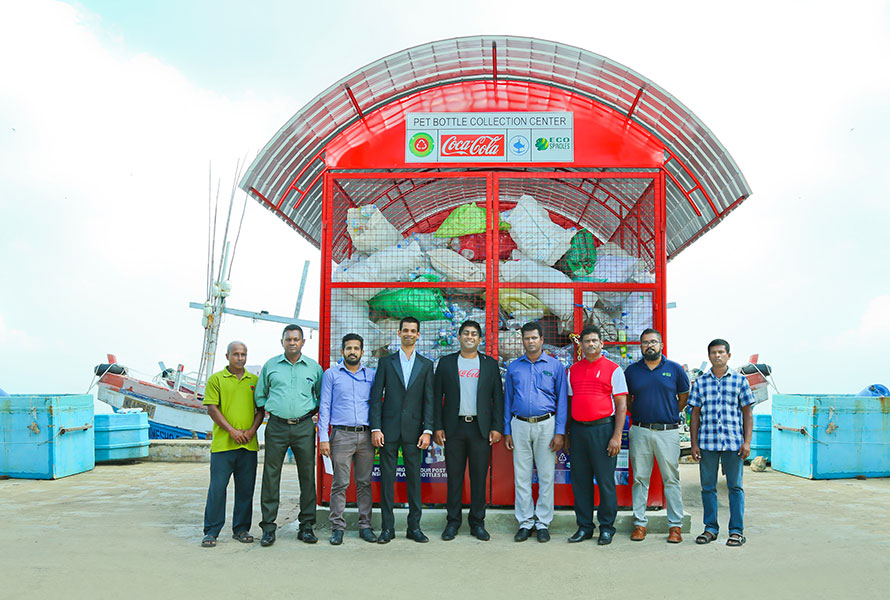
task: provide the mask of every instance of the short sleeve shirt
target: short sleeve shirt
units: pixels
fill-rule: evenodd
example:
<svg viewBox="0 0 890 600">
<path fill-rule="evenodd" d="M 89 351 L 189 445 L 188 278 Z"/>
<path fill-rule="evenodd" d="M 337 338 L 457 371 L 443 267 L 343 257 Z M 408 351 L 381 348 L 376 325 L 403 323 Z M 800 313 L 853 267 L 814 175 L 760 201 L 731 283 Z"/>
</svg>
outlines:
<svg viewBox="0 0 890 600">
<path fill-rule="evenodd" d="M 679 413 L 677 395 L 688 392 L 690 388 L 688 377 L 681 365 L 662 357 L 660 364 L 654 369 L 649 368 L 644 359 L 630 365 L 625 371 L 628 389 L 633 398 L 630 408 L 631 417 L 634 422 L 650 424 L 655 423 L 669 424 L 678 422 Z"/>
<path fill-rule="evenodd" d="M 718 379 L 710 370 L 694 381 L 687 405 L 701 408 L 701 419 L 698 443 L 700 449 L 714 451 L 737 451 L 745 441 L 742 422 L 742 408 L 756 402 L 745 377 L 730 370 Z"/>
<path fill-rule="evenodd" d="M 593 362 L 583 359 L 573 364 L 569 370 L 569 385 L 572 397 L 571 410 L 571 416 L 576 421 L 592 421 L 611 416 L 615 413 L 614 395 L 627 394 L 627 387 L 623 372 L 617 364 L 602 356 Z"/>
<path fill-rule="evenodd" d="M 258 379 L 256 375 L 245 371 L 240 380 L 226 368 L 209 376 L 205 389 L 203 405 L 217 405 L 225 418 L 234 429 L 248 429 L 252 426 L 256 412 L 254 394 Z M 228 433 L 214 422 L 211 446 L 212 453 L 243 448 L 253 451 L 258 451 L 258 443 L 256 435 L 246 444 L 239 444 L 232 439 Z"/>
</svg>

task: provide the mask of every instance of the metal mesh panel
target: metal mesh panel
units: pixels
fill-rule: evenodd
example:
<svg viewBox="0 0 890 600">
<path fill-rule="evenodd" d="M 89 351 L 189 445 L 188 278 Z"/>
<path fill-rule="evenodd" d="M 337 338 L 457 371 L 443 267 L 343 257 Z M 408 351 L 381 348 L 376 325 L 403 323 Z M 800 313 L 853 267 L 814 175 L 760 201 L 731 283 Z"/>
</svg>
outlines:
<svg viewBox="0 0 890 600">
<path fill-rule="evenodd" d="M 653 293 L 645 291 L 619 292 L 597 291 L 583 291 L 582 298 L 583 325 L 595 325 L 601 329 L 604 342 L 604 353 L 612 360 L 625 368 L 642 357 L 638 340 L 643 330 L 653 326 Z"/>
<path fill-rule="evenodd" d="M 474 288 L 423 288 L 408 285 L 401 287 L 381 288 L 338 288 L 331 291 L 330 365 L 341 359 L 341 339 L 348 333 L 357 333 L 364 338 L 364 363 L 371 367 L 376 367 L 378 358 L 399 350 L 400 342 L 398 335 L 399 322 L 402 317 L 413 316 L 420 320 L 420 336 L 415 347 L 418 352 L 434 361 L 443 355 L 459 351 L 457 336 L 459 326 L 468 319 L 478 321 L 483 329 L 483 342 L 479 350 L 485 352 L 485 310 L 483 290 Z"/>
</svg>

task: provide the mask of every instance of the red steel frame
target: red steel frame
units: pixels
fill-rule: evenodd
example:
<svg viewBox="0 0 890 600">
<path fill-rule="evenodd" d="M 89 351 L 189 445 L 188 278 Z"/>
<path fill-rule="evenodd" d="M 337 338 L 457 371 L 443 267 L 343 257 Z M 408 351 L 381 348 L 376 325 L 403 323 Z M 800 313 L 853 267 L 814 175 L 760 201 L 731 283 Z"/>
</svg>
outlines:
<svg viewBox="0 0 890 600">
<path fill-rule="evenodd" d="M 425 180 L 459 178 L 486 179 L 487 239 L 486 281 L 481 284 L 477 282 L 423 282 L 407 284 L 413 287 L 444 288 L 484 288 L 486 293 L 486 324 L 489 353 L 498 358 L 498 293 L 501 288 L 568 288 L 574 290 L 575 323 L 580 324 L 583 291 L 647 291 L 653 294 L 653 321 L 667 342 L 666 319 L 666 225 L 665 172 L 663 168 L 658 172 L 510 172 L 484 171 L 411 173 L 373 172 L 348 172 L 324 171 L 323 176 L 324 193 L 322 207 L 320 338 L 319 361 L 325 369 L 330 363 L 330 330 L 331 290 L 336 289 L 363 287 L 386 288 L 406 287 L 406 282 L 375 282 L 349 283 L 332 281 L 333 217 L 334 186 L 339 179 L 406 179 Z M 557 284 L 545 282 L 500 283 L 499 278 L 499 248 L 500 182 L 504 179 L 556 179 L 560 180 L 635 179 L 651 179 L 654 186 L 654 231 L 650 232 L 654 239 L 655 284 L 616 283 L 577 283 Z M 499 473 L 497 486 L 493 476 L 489 481 L 489 502 L 493 504 L 512 504 L 512 463 L 506 450 L 498 446 L 493 450 L 491 470 Z M 445 491 L 443 484 L 424 483 L 421 488 L 426 503 L 444 503 Z M 663 491 L 656 467 L 651 479 L 649 506 L 664 506 Z M 329 495 L 330 476 L 325 474 L 319 460 L 317 474 L 319 503 L 324 502 Z M 570 506 L 573 502 L 570 486 L 557 485 L 556 502 L 557 506 Z M 619 505 L 631 505 L 630 485 L 619 486 Z M 404 484 L 396 484 L 396 502 L 405 498 Z M 349 500 L 354 500 L 354 483 L 348 491 Z M 379 501 L 379 488 L 374 484 L 375 501 Z M 638 345 L 639 341 L 627 340 L 626 345 Z"/>
</svg>

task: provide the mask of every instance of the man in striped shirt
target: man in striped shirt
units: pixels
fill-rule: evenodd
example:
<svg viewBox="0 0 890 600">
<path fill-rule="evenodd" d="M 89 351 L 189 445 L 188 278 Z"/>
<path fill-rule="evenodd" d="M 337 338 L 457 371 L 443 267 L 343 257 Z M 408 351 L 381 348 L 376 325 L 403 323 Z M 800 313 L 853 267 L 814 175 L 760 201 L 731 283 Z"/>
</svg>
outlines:
<svg viewBox="0 0 890 600">
<path fill-rule="evenodd" d="M 719 463 L 723 464 L 728 488 L 730 513 L 728 546 L 741 546 L 746 540 L 743 531 L 744 495 L 742 483 L 744 461 L 749 454 L 753 427 L 752 405 L 756 402 L 745 377 L 729 370 L 730 346 L 726 340 L 716 338 L 708 346 L 708 355 L 712 368 L 694 382 L 688 401 L 692 411 L 690 427 L 692 458 L 700 463 L 700 475 L 705 531 L 695 539 L 697 544 L 707 544 L 716 539 L 719 529 L 717 518 L 718 501 L 716 488 Z"/>
</svg>

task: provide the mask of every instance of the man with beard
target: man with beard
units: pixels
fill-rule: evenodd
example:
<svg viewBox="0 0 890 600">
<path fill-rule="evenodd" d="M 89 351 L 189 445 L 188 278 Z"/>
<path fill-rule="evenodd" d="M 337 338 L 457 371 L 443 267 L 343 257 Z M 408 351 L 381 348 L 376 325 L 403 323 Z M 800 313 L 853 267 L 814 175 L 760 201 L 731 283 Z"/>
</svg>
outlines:
<svg viewBox="0 0 890 600">
<path fill-rule="evenodd" d="M 492 446 L 500 441 L 503 429 L 503 390 L 497 361 L 477 350 L 483 336 L 480 323 L 468 319 L 459 327 L 460 352 L 443 356 L 440 360 L 434 376 L 435 442 L 444 446 L 447 477 L 447 525 L 441 536 L 444 541 L 454 540 L 461 523 L 461 511 L 465 472 L 469 469 L 471 504 L 468 519 L 472 536 L 482 541 L 490 540 L 490 534 L 484 529 L 485 509 L 485 487 Z"/>
<path fill-rule="evenodd" d="M 430 444 L 434 421 L 433 388 L 433 362 L 415 352 L 415 345 L 420 335 L 418 319 L 406 316 L 399 323 L 400 350 L 380 359 L 371 392 L 369 415 L 372 445 L 380 449 L 380 481 L 381 531 L 376 542 L 383 544 L 390 542 L 394 536 L 394 490 L 398 453 L 401 448 L 404 463 L 409 510 L 407 518 L 407 537 L 421 544 L 430 541 L 420 528 L 421 510 L 421 454 Z"/>
<path fill-rule="evenodd" d="M 346 501 L 346 490 L 349 484 L 351 470 L 354 463 L 359 522 L 359 537 L 368 542 L 377 542 L 371 526 L 372 496 L 370 482 L 374 454 L 369 423 L 369 396 L 375 373 L 374 369 L 362 366 L 363 338 L 357 334 L 351 333 L 342 337 L 341 348 L 343 361 L 325 372 L 322 381 L 318 425 L 319 453 L 331 459 L 333 466 L 333 477 L 330 500 L 331 545 L 341 545 L 346 524 L 343 517 Z"/>
<path fill-rule="evenodd" d="M 594 527 L 593 517 L 594 497 L 594 475 L 599 489 L 599 506 L 597 514 L 600 526 L 598 545 L 611 544 L 615 531 L 614 523 L 617 515 L 617 497 L 615 474 L 625 421 L 627 388 L 623 372 L 619 366 L 602 355 L 603 343 L 601 330 L 593 325 L 581 330 L 580 341 L 584 358 L 571 366 L 568 379 L 572 397 L 570 439 L 571 443 L 570 470 L 578 530 L 568 540 L 571 544 L 592 538 Z"/>
<path fill-rule="evenodd" d="M 642 332 L 640 339 L 643 358 L 626 369 L 625 376 L 629 392 L 629 407 L 632 423 L 629 433 L 629 454 L 634 476 L 632 495 L 634 515 L 634 529 L 631 535 L 633 542 L 645 539 L 647 523 L 646 510 L 650 477 L 653 469 L 653 460 L 657 461 L 664 487 L 669 529 L 668 543 L 682 543 L 681 530 L 683 511 L 679 471 L 680 442 L 679 435 L 679 414 L 685 407 L 690 387 L 688 378 L 682 366 L 662 356 L 662 339 L 659 330 L 648 328 Z"/>
</svg>

